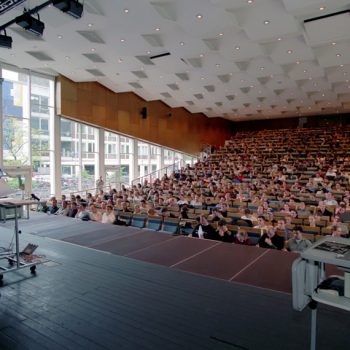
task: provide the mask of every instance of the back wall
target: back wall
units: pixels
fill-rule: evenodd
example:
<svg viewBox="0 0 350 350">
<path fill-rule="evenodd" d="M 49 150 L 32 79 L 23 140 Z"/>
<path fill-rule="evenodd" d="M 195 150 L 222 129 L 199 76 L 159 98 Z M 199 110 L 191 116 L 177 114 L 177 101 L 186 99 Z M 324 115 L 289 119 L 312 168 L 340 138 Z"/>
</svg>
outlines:
<svg viewBox="0 0 350 350">
<path fill-rule="evenodd" d="M 122 93 L 116 93 L 96 82 L 88 82 L 76 83 L 63 76 L 59 76 L 56 83 L 57 101 L 57 114 L 128 135 L 190 154 L 198 154 L 203 144 L 209 144 L 218 146 L 223 145 L 225 140 L 231 137 L 233 130 L 233 123 L 223 118 L 208 118 L 202 113 L 191 113 L 183 108 L 172 108 L 160 101 L 146 101 L 132 92 Z M 141 113 L 142 108 L 147 108 L 147 118 L 142 118 Z"/>
</svg>

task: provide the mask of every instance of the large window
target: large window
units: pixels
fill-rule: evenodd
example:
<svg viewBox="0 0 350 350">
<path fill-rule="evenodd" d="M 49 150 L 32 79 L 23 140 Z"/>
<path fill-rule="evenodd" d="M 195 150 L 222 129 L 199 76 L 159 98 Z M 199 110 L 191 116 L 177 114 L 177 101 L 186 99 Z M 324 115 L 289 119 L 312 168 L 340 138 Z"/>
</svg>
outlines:
<svg viewBox="0 0 350 350">
<path fill-rule="evenodd" d="M 159 171 L 164 167 L 172 165 L 176 162 L 180 164 L 194 164 L 192 156 L 156 145 L 71 120 L 55 116 L 55 107 L 54 78 L 22 70 L 17 70 L 1 65 L 2 87 L 1 122 L 3 131 L 0 140 L 3 149 L 0 158 L 0 165 L 8 169 L 13 168 L 22 169 L 25 177 L 21 180 L 29 189 L 41 198 L 48 198 L 52 195 L 57 195 L 79 191 L 84 191 L 95 187 L 96 180 L 101 174 L 105 179 L 106 185 L 117 186 L 121 183 L 129 183 L 140 176 L 146 176 L 149 181 L 162 176 L 165 170 Z M 19 188 L 18 179 L 14 177 L 13 182 Z"/>
</svg>

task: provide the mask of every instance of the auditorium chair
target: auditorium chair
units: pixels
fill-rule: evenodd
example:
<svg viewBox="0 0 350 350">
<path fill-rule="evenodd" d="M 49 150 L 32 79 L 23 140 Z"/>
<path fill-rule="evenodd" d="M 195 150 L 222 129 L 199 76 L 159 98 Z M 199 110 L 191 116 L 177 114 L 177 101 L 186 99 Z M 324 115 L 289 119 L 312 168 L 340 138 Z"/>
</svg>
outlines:
<svg viewBox="0 0 350 350">
<path fill-rule="evenodd" d="M 163 219 L 162 217 L 158 216 L 148 216 L 145 227 L 146 228 L 150 230 L 159 231 L 161 227 Z"/>
<path fill-rule="evenodd" d="M 141 228 L 143 228 L 145 227 L 145 223 L 147 219 L 147 215 L 139 214 L 134 214 L 131 219 L 130 226 Z"/>
</svg>

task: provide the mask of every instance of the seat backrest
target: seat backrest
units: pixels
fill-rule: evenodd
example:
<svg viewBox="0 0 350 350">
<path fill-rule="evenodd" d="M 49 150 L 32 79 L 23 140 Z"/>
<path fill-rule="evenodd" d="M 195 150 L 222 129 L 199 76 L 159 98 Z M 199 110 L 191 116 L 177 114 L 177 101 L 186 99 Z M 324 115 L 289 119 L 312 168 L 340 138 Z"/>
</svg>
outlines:
<svg viewBox="0 0 350 350">
<path fill-rule="evenodd" d="M 119 217 L 121 220 L 126 222 L 126 225 L 129 225 L 131 221 L 133 215 L 134 214 L 130 212 L 126 212 L 120 211 L 119 213 Z"/>
<path fill-rule="evenodd" d="M 178 218 L 164 218 L 161 230 L 170 233 L 174 233 L 172 234 L 178 233 L 179 229 L 179 225 L 180 219 Z"/>
<path fill-rule="evenodd" d="M 144 228 L 145 227 L 145 223 L 147 218 L 147 215 L 138 214 L 134 214 L 132 217 L 130 225 L 134 227 Z"/>
<path fill-rule="evenodd" d="M 163 219 L 162 217 L 156 216 L 148 216 L 146 224 L 146 228 L 148 229 L 157 231 L 160 230 Z"/>
</svg>

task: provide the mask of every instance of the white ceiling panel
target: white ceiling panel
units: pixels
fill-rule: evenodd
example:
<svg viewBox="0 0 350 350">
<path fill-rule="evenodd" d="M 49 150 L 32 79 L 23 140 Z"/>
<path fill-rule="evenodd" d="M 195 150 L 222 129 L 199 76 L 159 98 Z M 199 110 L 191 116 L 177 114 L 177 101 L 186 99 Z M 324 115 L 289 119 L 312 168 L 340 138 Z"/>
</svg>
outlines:
<svg viewBox="0 0 350 350">
<path fill-rule="evenodd" d="M 233 120 L 250 120 L 301 115 L 322 114 L 337 109 L 341 113 L 348 111 L 350 60 L 350 32 L 346 15 L 336 23 L 320 22 L 305 30 L 304 20 L 332 14 L 350 8 L 348 0 L 252 0 L 177 0 L 106 0 L 100 1 L 84 0 L 85 11 L 81 19 L 76 20 L 53 7 L 49 7 L 40 12 L 40 19 L 46 23 L 43 37 L 34 37 L 13 23 L 6 32 L 13 37 L 13 50 L 0 49 L 1 60 L 25 68 L 62 74 L 75 81 L 97 81 L 115 92 L 132 91 L 147 100 L 159 99 L 174 107 L 184 106 L 192 112 L 201 112 L 210 117 L 219 116 Z M 31 0 L 2 15 L 1 24 L 8 22 L 23 12 L 24 6 L 32 8 L 42 3 L 42 0 Z M 167 53 L 171 55 L 152 60 L 151 56 Z M 41 61 L 45 57 L 53 60 Z"/>
</svg>

